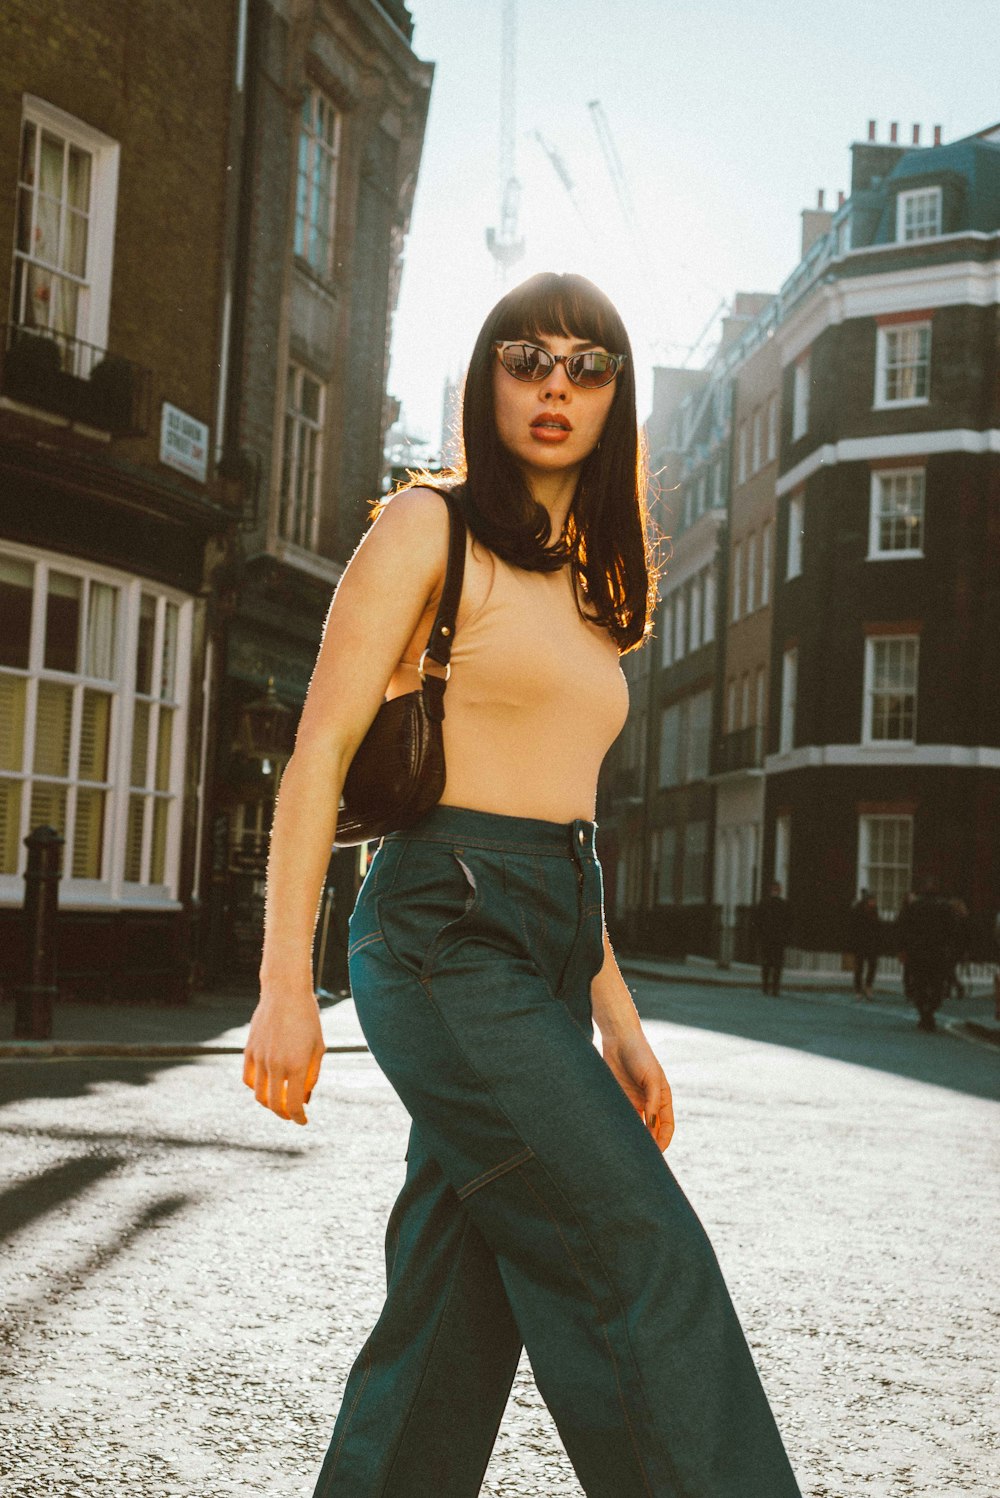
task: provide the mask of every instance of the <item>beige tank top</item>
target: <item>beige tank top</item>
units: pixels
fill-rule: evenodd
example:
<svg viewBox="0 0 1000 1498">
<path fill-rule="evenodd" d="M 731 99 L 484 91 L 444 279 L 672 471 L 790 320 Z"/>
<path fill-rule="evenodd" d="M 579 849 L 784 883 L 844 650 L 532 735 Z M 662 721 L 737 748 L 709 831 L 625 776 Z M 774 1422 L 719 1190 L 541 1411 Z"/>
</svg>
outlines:
<svg viewBox="0 0 1000 1498">
<path fill-rule="evenodd" d="M 623 727 L 628 711 L 628 690 L 615 641 L 606 630 L 581 618 L 576 605 L 570 567 L 549 573 L 526 571 L 485 553 L 493 571 L 486 595 L 467 618 L 459 614 L 445 704 L 444 739 L 447 780 L 441 803 L 509 815 L 563 822 L 595 816 L 598 773 L 607 751 Z"/>
</svg>

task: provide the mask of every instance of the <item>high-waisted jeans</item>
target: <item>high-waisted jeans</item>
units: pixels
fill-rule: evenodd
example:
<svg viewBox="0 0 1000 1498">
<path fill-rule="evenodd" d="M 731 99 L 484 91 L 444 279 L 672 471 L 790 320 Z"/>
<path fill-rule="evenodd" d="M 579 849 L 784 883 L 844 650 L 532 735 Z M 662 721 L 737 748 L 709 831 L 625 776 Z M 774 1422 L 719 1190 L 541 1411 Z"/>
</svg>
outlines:
<svg viewBox="0 0 1000 1498">
<path fill-rule="evenodd" d="M 439 806 L 411 829 L 385 838 L 373 859 L 350 922 L 350 976 L 359 1019 L 373 1055 L 412 1117 L 405 1181 L 390 1214 L 385 1241 L 387 1293 L 383 1310 L 354 1364 L 313 1498 L 474 1498 L 479 1493 L 524 1343 L 537 1384 L 588 1498 L 800 1498 L 798 1487 L 712 1247 L 653 1138 L 593 1043 L 590 984 L 603 962 L 602 882 L 591 820 L 562 824 Z"/>
</svg>

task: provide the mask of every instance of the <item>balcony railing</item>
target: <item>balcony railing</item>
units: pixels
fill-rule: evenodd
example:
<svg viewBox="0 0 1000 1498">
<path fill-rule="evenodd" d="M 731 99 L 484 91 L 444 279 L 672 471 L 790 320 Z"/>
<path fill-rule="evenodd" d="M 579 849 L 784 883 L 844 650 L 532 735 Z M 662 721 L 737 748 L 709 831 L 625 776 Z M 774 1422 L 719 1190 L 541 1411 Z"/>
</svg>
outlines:
<svg viewBox="0 0 1000 1498">
<path fill-rule="evenodd" d="M 763 764 L 763 728 L 759 725 L 753 725 L 724 735 L 714 743 L 712 758 L 712 775 L 719 775 L 752 769 L 760 769 Z"/>
<path fill-rule="evenodd" d="M 9 324 L 4 329 L 2 366 L 0 370 L 0 394 L 12 400 L 118 436 L 143 435 L 149 431 L 151 371 L 119 356 L 58 332 Z"/>
</svg>

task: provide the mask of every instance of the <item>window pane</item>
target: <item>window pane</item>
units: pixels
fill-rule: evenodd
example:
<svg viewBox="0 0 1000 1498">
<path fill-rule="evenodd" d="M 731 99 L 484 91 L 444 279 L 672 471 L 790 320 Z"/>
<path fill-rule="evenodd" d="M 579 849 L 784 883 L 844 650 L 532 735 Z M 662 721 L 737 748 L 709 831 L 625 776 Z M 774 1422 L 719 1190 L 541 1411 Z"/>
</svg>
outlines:
<svg viewBox="0 0 1000 1498">
<path fill-rule="evenodd" d="M 151 856 L 150 883 L 159 884 L 164 883 L 167 823 L 170 801 L 161 797 L 154 800 Z"/>
<path fill-rule="evenodd" d="M 72 877 L 82 879 L 100 879 L 102 875 L 103 829 L 105 792 L 97 789 L 80 788 L 77 793 L 72 862 Z"/>
<path fill-rule="evenodd" d="M 156 599 L 151 595 L 143 593 L 141 597 L 138 636 L 135 691 L 149 695 L 152 691 L 152 672 L 156 609 Z"/>
<path fill-rule="evenodd" d="M 0 873 L 9 874 L 17 874 L 19 847 L 19 832 L 22 786 L 20 781 L 0 778 Z"/>
<path fill-rule="evenodd" d="M 174 713 L 172 709 L 161 708 L 159 715 L 155 773 L 155 787 L 159 790 L 168 790 L 170 786 L 171 736 Z"/>
<path fill-rule="evenodd" d="M 65 836 L 66 787 L 42 782 L 36 782 L 32 785 L 29 824 L 29 831 L 47 824 Z"/>
<path fill-rule="evenodd" d="M 141 863 L 145 797 L 132 794 L 129 799 L 126 835 L 124 878 L 130 882 L 141 882 Z"/>
<path fill-rule="evenodd" d="M 83 702 L 78 775 L 81 780 L 107 781 L 108 776 L 108 763 L 111 708 L 111 695 L 86 688 L 83 693 Z"/>
<path fill-rule="evenodd" d="M 178 605 L 167 601 L 165 608 L 164 631 L 159 696 L 172 699 L 175 695 L 178 618 Z"/>
<path fill-rule="evenodd" d="M 33 576 L 33 564 L 8 556 L 0 556 L 0 615 L 4 623 L 0 631 L 0 664 L 24 669 L 28 667 L 31 619 Z"/>
<path fill-rule="evenodd" d="M 147 774 L 150 718 L 151 708 L 149 703 L 136 701 L 134 711 L 130 785 L 142 787 L 147 784 Z"/>
<path fill-rule="evenodd" d="M 22 768 L 27 679 L 0 674 L 0 769 L 18 771 Z"/>
<path fill-rule="evenodd" d="M 115 677 L 115 643 L 117 612 L 118 589 L 105 584 L 92 582 L 89 586 L 85 674 L 109 680 Z"/>
<path fill-rule="evenodd" d="M 38 694 L 33 768 L 36 774 L 68 776 L 73 689 L 69 686 L 43 681 L 38 685 Z"/>
<path fill-rule="evenodd" d="M 44 663 L 47 669 L 74 672 L 78 669 L 78 648 L 82 594 L 82 578 L 51 570 L 49 574 L 48 585 Z"/>
</svg>

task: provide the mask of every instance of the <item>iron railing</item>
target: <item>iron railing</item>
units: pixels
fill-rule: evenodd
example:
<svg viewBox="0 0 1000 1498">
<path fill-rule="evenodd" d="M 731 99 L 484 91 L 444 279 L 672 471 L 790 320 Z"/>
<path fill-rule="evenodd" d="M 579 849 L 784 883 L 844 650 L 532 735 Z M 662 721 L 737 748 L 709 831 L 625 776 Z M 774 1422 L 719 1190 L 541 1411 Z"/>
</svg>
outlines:
<svg viewBox="0 0 1000 1498">
<path fill-rule="evenodd" d="M 759 725 L 753 725 L 724 735 L 714 742 L 712 757 L 712 775 L 727 774 L 750 769 L 760 769 L 763 764 L 763 728 Z"/>
<path fill-rule="evenodd" d="M 0 367 L 0 393 L 12 401 L 63 416 L 71 421 L 119 436 L 145 435 L 150 428 L 151 372 L 123 357 L 54 331 L 11 324 L 3 327 L 3 361 Z"/>
</svg>

